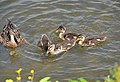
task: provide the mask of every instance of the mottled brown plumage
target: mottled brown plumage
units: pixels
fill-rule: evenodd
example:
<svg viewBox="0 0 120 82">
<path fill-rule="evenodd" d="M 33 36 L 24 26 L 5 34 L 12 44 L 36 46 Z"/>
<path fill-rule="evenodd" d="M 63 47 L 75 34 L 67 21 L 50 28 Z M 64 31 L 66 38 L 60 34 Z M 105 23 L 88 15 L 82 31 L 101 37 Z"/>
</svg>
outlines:
<svg viewBox="0 0 120 82">
<path fill-rule="evenodd" d="M 74 40 L 75 41 L 80 35 L 81 37 L 81 34 L 73 33 L 64 33 L 66 32 L 66 28 L 62 26 L 59 26 L 57 30 L 56 28 L 56 32 L 59 32 L 59 36 L 62 40 L 66 40 L 70 41 Z"/>
<path fill-rule="evenodd" d="M 95 46 L 101 42 L 104 42 L 105 41 L 107 37 L 95 37 L 91 38 L 86 38 L 83 40 L 78 42 L 78 44 L 80 44 L 82 46 Z"/>
<path fill-rule="evenodd" d="M 28 43 L 26 39 L 24 38 L 23 37 L 18 29 L 16 29 L 17 26 L 9 20 L 8 19 L 8 24 L 6 24 L 3 28 L 3 30 L 0 34 L 0 43 L 2 43 L 5 47 L 14 48 L 15 48 L 21 45 L 23 42 Z"/>
</svg>

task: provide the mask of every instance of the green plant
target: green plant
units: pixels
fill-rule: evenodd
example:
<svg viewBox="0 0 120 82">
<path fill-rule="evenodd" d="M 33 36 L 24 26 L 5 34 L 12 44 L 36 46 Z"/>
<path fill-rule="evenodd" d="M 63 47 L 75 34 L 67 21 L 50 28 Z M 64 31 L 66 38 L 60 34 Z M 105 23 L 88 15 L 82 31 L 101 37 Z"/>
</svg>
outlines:
<svg viewBox="0 0 120 82">
<path fill-rule="evenodd" d="M 104 82 L 120 82 L 120 66 L 116 66 L 110 70 L 110 76 L 109 74 L 106 78 L 105 76 Z M 17 76 L 16 77 L 16 81 L 15 81 L 11 79 L 6 79 L 6 81 L 4 82 L 22 82 L 21 78 L 22 80 L 21 75 L 22 68 L 21 68 L 17 70 L 16 69 Z M 34 70 L 32 70 L 34 69 L 30 70 L 30 74 L 32 74 L 28 76 L 28 80 L 29 82 L 33 82 L 34 78 Z M 67 82 L 88 82 L 86 79 L 82 78 L 78 78 L 74 80 L 70 80 Z M 51 79 L 51 77 L 46 77 L 42 78 L 39 82 L 52 82 Z M 95 81 L 98 82 L 102 82 L 100 81 Z M 56 81 L 54 82 L 58 82 L 60 81 Z"/>
<path fill-rule="evenodd" d="M 86 79 L 82 78 L 78 78 L 75 80 L 69 80 L 69 82 L 88 82 Z"/>
<path fill-rule="evenodd" d="M 110 75 L 109 75 L 106 77 L 104 82 L 120 82 L 120 66 L 116 66 L 110 70 Z M 111 76 L 111 77 L 110 78 L 110 76 Z"/>
<path fill-rule="evenodd" d="M 52 82 L 50 81 L 51 77 L 45 77 L 38 82 Z"/>
</svg>

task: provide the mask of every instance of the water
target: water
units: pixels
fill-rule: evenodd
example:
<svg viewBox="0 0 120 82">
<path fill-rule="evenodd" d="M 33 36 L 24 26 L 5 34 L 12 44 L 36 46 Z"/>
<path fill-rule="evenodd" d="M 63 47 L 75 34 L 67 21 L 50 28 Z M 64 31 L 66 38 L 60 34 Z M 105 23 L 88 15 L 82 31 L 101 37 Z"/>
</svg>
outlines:
<svg viewBox="0 0 120 82">
<path fill-rule="evenodd" d="M 8 18 L 12 20 L 18 27 L 19 25 L 20 30 L 25 37 L 30 41 L 31 45 L 24 45 L 12 51 L 15 55 L 16 56 L 10 56 L 9 53 L 10 50 L 0 45 L 0 80 L 1 82 L 5 82 L 5 79 L 10 78 L 15 80 L 16 75 L 15 71 L 19 68 L 23 68 L 22 77 L 22 81 L 25 82 L 27 81 L 27 75 L 28 77 L 30 69 L 35 69 L 35 77 L 34 82 L 38 82 L 42 77 L 48 76 L 52 77 L 52 81 L 58 80 L 61 82 L 67 82 L 67 80 L 71 79 L 75 79 L 79 77 L 83 77 L 93 82 L 97 79 L 98 79 L 102 80 L 104 76 L 108 75 L 108 70 L 116 63 L 120 64 L 120 29 L 120 1 L 118 0 L 0 0 L 0 30 L 2 30 L 2 27 L 7 23 L 6 19 Z M 81 48 L 80 46 L 76 46 L 72 49 L 70 50 L 61 57 L 56 59 L 50 59 L 43 61 L 41 57 L 40 56 L 41 52 L 39 50 L 36 46 L 37 42 L 39 39 L 41 34 L 45 33 L 49 35 L 49 36 L 53 41 L 57 42 L 61 41 L 54 34 L 50 34 L 52 30 L 57 28 L 59 25 L 63 25 L 67 27 L 67 32 L 73 32 L 82 33 L 88 36 L 107 36 L 108 38 L 106 42 L 101 46 L 100 47 L 88 48 Z"/>
</svg>

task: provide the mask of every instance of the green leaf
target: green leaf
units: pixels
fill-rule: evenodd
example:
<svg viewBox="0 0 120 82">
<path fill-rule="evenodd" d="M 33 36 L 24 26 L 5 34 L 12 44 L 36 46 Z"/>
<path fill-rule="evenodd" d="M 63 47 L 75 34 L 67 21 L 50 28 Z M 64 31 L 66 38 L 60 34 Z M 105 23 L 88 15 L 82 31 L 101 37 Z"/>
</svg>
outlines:
<svg viewBox="0 0 120 82">
<path fill-rule="evenodd" d="M 51 77 L 46 77 L 42 79 L 38 82 L 52 82 L 50 81 Z"/>
<path fill-rule="evenodd" d="M 109 70 L 109 73 L 112 75 L 116 74 L 115 73 L 113 68 Z"/>
<path fill-rule="evenodd" d="M 77 79 L 81 82 L 87 82 L 87 80 L 83 78 L 79 78 Z"/>
<path fill-rule="evenodd" d="M 80 81 L 74 80 L 69 80 L 69 82 L 78 82 Z"/>
<path fill-rule="evenodd" d="M 95 81 L 98 82 L 102 82 L 99 80 Z"/>
<path fill-rule="evenodd" d="M 60 81 L 56 81 L 54 82 L 58 82 Z"/>
</svg>

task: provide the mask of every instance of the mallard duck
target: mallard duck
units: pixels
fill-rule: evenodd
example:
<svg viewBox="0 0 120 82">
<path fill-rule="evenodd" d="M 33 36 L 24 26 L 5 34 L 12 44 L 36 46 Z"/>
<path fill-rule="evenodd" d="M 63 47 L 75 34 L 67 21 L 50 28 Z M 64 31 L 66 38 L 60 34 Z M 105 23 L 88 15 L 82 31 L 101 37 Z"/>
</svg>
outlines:
<svg viewBox="0 0 120 82">
<path fill-rule="evenodd" d="M 37 46 L 42 50 L 46 52 L 47 52 L 48 48 L 48 46 L 53 42 L 51 42 L 46 34 L 42 34 L 39 41 L 38 40 Z"/>
<path fill-rule="evenodd" d="M 63 40 L 69 40 L 67 41 L 76 40 L 80 35 L 81 37 L 81 34 L 73 33 L 64 33 L 66 32 L 66 28 L 62 26 L 60 26 L 55 30 L 57 34 L 59 31 L 59 38 L 61 38 Z"/>
<path fill-rule="evenodd" d="M 63 53 L 69 50 L 74 46 L 75 46 L 76 42 L 74 41 L 70 42 L 72 41 L 65 41 L 67 42 L 57 43 L 58 44 L 53 43 L 48 46 L 47 54 L 50 54 L 55 55 Z"/>
<path fill-rule="evenodd" d="M 4 34 L 4 31 L 1 35 L 1 44 L 2 42 L 5 47 L 16 48 L 18 43 L 15 37 L 15 33 L 10 30 L 10 32 L 9 30 L 7 35 Z"/>
<path fill-rule="evenodd" d="M 89 38 L 85 38 L 83 35 L 83 39 L 79 40 L 78 39 L 78 44 L 82 46 L 89 46 L 87 47 L 92 46 L 96 46 L 98 43 L 103 42 L 105 41 L 107 37 L 97 37 Z"/>
<path fill-rule="evenodd" d="M 9 24 L 6 24 L 3 28 L 3 30 L 0 34 L 0 43 L 2 43 L 5 47 L 14 48 L 15 48 L 23 43 L 23 42 L 28 43 L 28 41 L 24 38 L 22 36 L 18 30 L 16 29 L 16 25 L 9 20 L 8 23 Z"/>
</svg>

